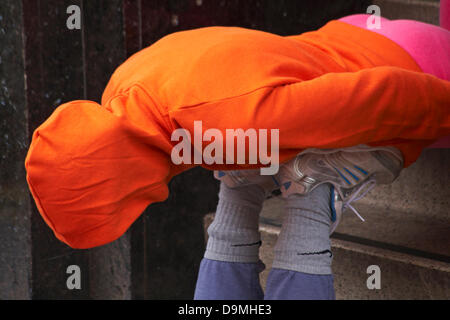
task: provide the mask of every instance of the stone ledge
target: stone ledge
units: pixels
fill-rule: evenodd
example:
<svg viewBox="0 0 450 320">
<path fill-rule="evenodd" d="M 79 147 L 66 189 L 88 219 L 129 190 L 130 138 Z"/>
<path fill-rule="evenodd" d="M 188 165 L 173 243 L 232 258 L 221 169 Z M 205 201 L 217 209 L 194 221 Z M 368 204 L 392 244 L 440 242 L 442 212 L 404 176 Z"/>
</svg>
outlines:
<svg viewBox="0 0 450 320">
<path fill-rule="evenodd" d="M 339 239 L 332 239 L 332 247 L 334 256 L 333 267 L 336 295 L 337 299 L 450 299 L 450 263 L 443 262 L 385 249 L 356 243 Z M 259 275 L 264 289 L 273 260 L 273 249 L 281 227 L 261 222 L 260 227 L 263 242 L 260 252 L 260 256 L 267 268 Z M 366 284 L 368 276 L 366 268 L 371 265 L 378 265 L 381 270 L 381 290 L 368 290 Z M 205 218 L 205 231 L 213 220 L 214 214 L 208 214 Z"/>
<path fill-rule="evenodd" d="M 439 2 L 437 1 L 404 0 L 375 0 L 371 3 L 379 6 L 381 10 L 381 16 L 390 19 L 409 19 L 416 20 L 436 25 L 439 25 Z"/>
</svg>

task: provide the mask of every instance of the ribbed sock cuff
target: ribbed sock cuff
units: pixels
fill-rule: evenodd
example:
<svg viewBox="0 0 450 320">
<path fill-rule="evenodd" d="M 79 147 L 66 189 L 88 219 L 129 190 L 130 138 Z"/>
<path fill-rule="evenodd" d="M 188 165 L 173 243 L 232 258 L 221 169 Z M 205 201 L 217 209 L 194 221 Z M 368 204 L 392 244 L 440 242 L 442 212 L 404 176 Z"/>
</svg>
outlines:
<svg viewBox="0 0 450 320">
<path fill-rule="evenodd" d="M 272 264 L 272 268 L 275 268 L 301 272 L 309 274 L 325 275 L 332 274 L 331 260 L 333 260 L 327 252 L 330 261 L 320 261 L 323 260 L 329 260 L 327 259 L 313 259 L 309 258 L 303 259 L 298 256 L 296 252 L 290 253 L 284 253 L 277 256 Z"/>
<path fill-rule="evenodd" d="M 255 212 L 255 209 L 229 202 L 221 201 L 218 206 L 217 212 L 221 215 L 216 217 L 208 229 L 209 237 L 205 254 L 205 258 L 222 261 L 237 262 L 257 262 L 259 259 L 259 249 L 261 241 L 260 234 L 258 230 L 258 212 Z"/>
<path fill-rule="evenodd" d="M 259 216 L 264 198 L 263 190 L 257 186 L 251 186 L 234 189 L 231 189 L 222 184 L 219 196 L 219 202 L 214 220 L 208 229 L 209 236 L 206 251 L 204 257 L 208 259 L 221 261 L 234 262 L 251 263 L 259 261 L 259 248 L 261 244 L 261 237 L 258 228 L 259 220 Z"/>
<path fill-rule="evenodd" d="M 323 275 L 332 273 L 331 265 L 332 259 L 331 245 L 329 235 L 329 231 L 331 220 L 330 197 L 331 196 L 330 185 L 324 183 L 306 195 L 290 195 L 287 200 L 285 214 L 283 218 L 282 227 L 274 252 L 274 261 L 272 267 L 277 268 L 312 274 L 319 274 Z"/>
</svg>

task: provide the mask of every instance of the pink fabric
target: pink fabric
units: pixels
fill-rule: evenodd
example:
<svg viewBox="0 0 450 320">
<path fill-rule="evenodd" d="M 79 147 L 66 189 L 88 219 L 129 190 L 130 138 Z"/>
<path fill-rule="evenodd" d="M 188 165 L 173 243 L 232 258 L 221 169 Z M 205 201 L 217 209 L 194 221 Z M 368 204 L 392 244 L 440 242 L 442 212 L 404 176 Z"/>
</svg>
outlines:
<svg viewBox="0 0 450 320">
<path fill-rule="evenodd" d="M 367 29 L 367 22 L 370 15 L 366 14 L 357 14 L 344 17 L 339 20 L 380 34 L 395 42 L 409 53 L 423 71 L 445 80 L 450 81 L 450 31 L 440 27 L 412 20 L 391 20 L 380 17 L 380 29 Z M 441 25 L 449 29 L 450 21 L 450 0 L 445 0 L 441 2 Z M 442 139 L 430 146 L 430 148 L 450 148 L 450 136 Z"/>
<path fill-rule="evenodd" d="M 450 31 L 440 27 L 412 20 L 391 20 L 381 17 L 380 29 L 368 29 L 369 30 L 380 34 L 395 42 L 409 53 L 421 68 L 424 72 L 432 74 L 442 79 L 450 81 Z M 367 29 L 367 20 L 370 15 L 366 14 L 351 15 L 338 20 Z"/>
</svg>

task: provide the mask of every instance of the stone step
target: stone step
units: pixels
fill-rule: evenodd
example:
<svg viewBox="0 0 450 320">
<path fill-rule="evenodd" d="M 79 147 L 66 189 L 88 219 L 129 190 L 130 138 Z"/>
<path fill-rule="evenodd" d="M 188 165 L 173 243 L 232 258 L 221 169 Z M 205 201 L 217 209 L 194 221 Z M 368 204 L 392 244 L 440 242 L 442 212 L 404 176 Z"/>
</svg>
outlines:
<svg viewBox="0 0 450 320">
<path fill-rule="evenodd" d="M 370 194 L 359 201 L 359 203 L 380 208 L 386 212 L 395 211 L 404 212 L 407 217 L 412 216 L 416 217 L 421 220 L 450 220 L 450 190 L 449 186 L 450 178 L 450 149 L 425 149 L 417 161 L 409 167 L 404 169 L 396 180 L 391 185 L 380 185 L 370 192 Z"/>
<path fill-rule="evenodd" d="M 337 299 L 450 299 L 450 263 L 444 259 L 438 260 L 433 257 L 425 257 L 412 252 L 402 252 L 396 248 L 382 248 L 369 243 L 364 244 L 333 237 L 332 240 L 334 284 Z M 276 242 L 280 230 L 280 226 L 262 222 L 260 228 L 262 239 L 261 253 L 260 257 L 266 266 L 260 277 L 263 288 L 265 288 L 267 278 L 273 259 L 273 248 Z M 381 289 L 368 289 L 367 284 L 368 277 L 367 268 L 373 265 L 380 267 Z M 214 215 L 210 214 L 205 217 L 205 229 L 212 222 Z"/>
<path fill-rule="evenodd" d="M 337 299 L 341 300 L 346 299 L 450 299 L 450 263 L 444 262 L 373 246 L 360 244 L 350 241 L 332 238 L 334 285 Z M 261 259 L 266 264 L 266 268 L 261 275 L 261 281 L 264 288 L 273 258 L 273 246 L 275 245 L 280 228 L 272 225 L 262 224 L 260 228 L 263 244 L 261 248 Z M 380 289 L 367 289 L 367 279 L 371 274 L 367 274 L 367 268 L 373 265 L 380 267 Z"/>
</svg>

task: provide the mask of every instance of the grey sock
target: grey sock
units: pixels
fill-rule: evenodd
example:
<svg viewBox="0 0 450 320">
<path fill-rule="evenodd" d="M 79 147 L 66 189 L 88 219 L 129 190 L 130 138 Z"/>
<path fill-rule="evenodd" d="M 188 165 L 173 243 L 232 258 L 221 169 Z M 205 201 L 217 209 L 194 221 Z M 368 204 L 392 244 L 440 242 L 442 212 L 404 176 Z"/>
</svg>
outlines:
<svg viewBox="0 0 450 320">
<path fill-rule="evenodd" d="M 257 185 L 252 185 L 230 189 L 222 182 L 219 194 L 219 201 L 213 223 L 209 226 L 208 231 L 209 237 L 205 254 L 205 258 L 213 260 L 248 263 L 259 261 L 259 248 L 261 244 L 260 233 L 258 229 L 259 216 L 265 196 L 263 189 Z"/>
<path fill-rule="evenodd" d="M 331 198 L 330 184 L 322 184 L 308 194 L 304 195 L 294 194 L 289 196 L 286 201 L 286 210 L 283 219 L 282 228 L 275 247 L 274 254 L 274 261 L 272 267 L 312 274 L 332 274 L 331 266 L 332 256 L 329 234 L 331 221 L 330 196 Z"/>
</svg>

